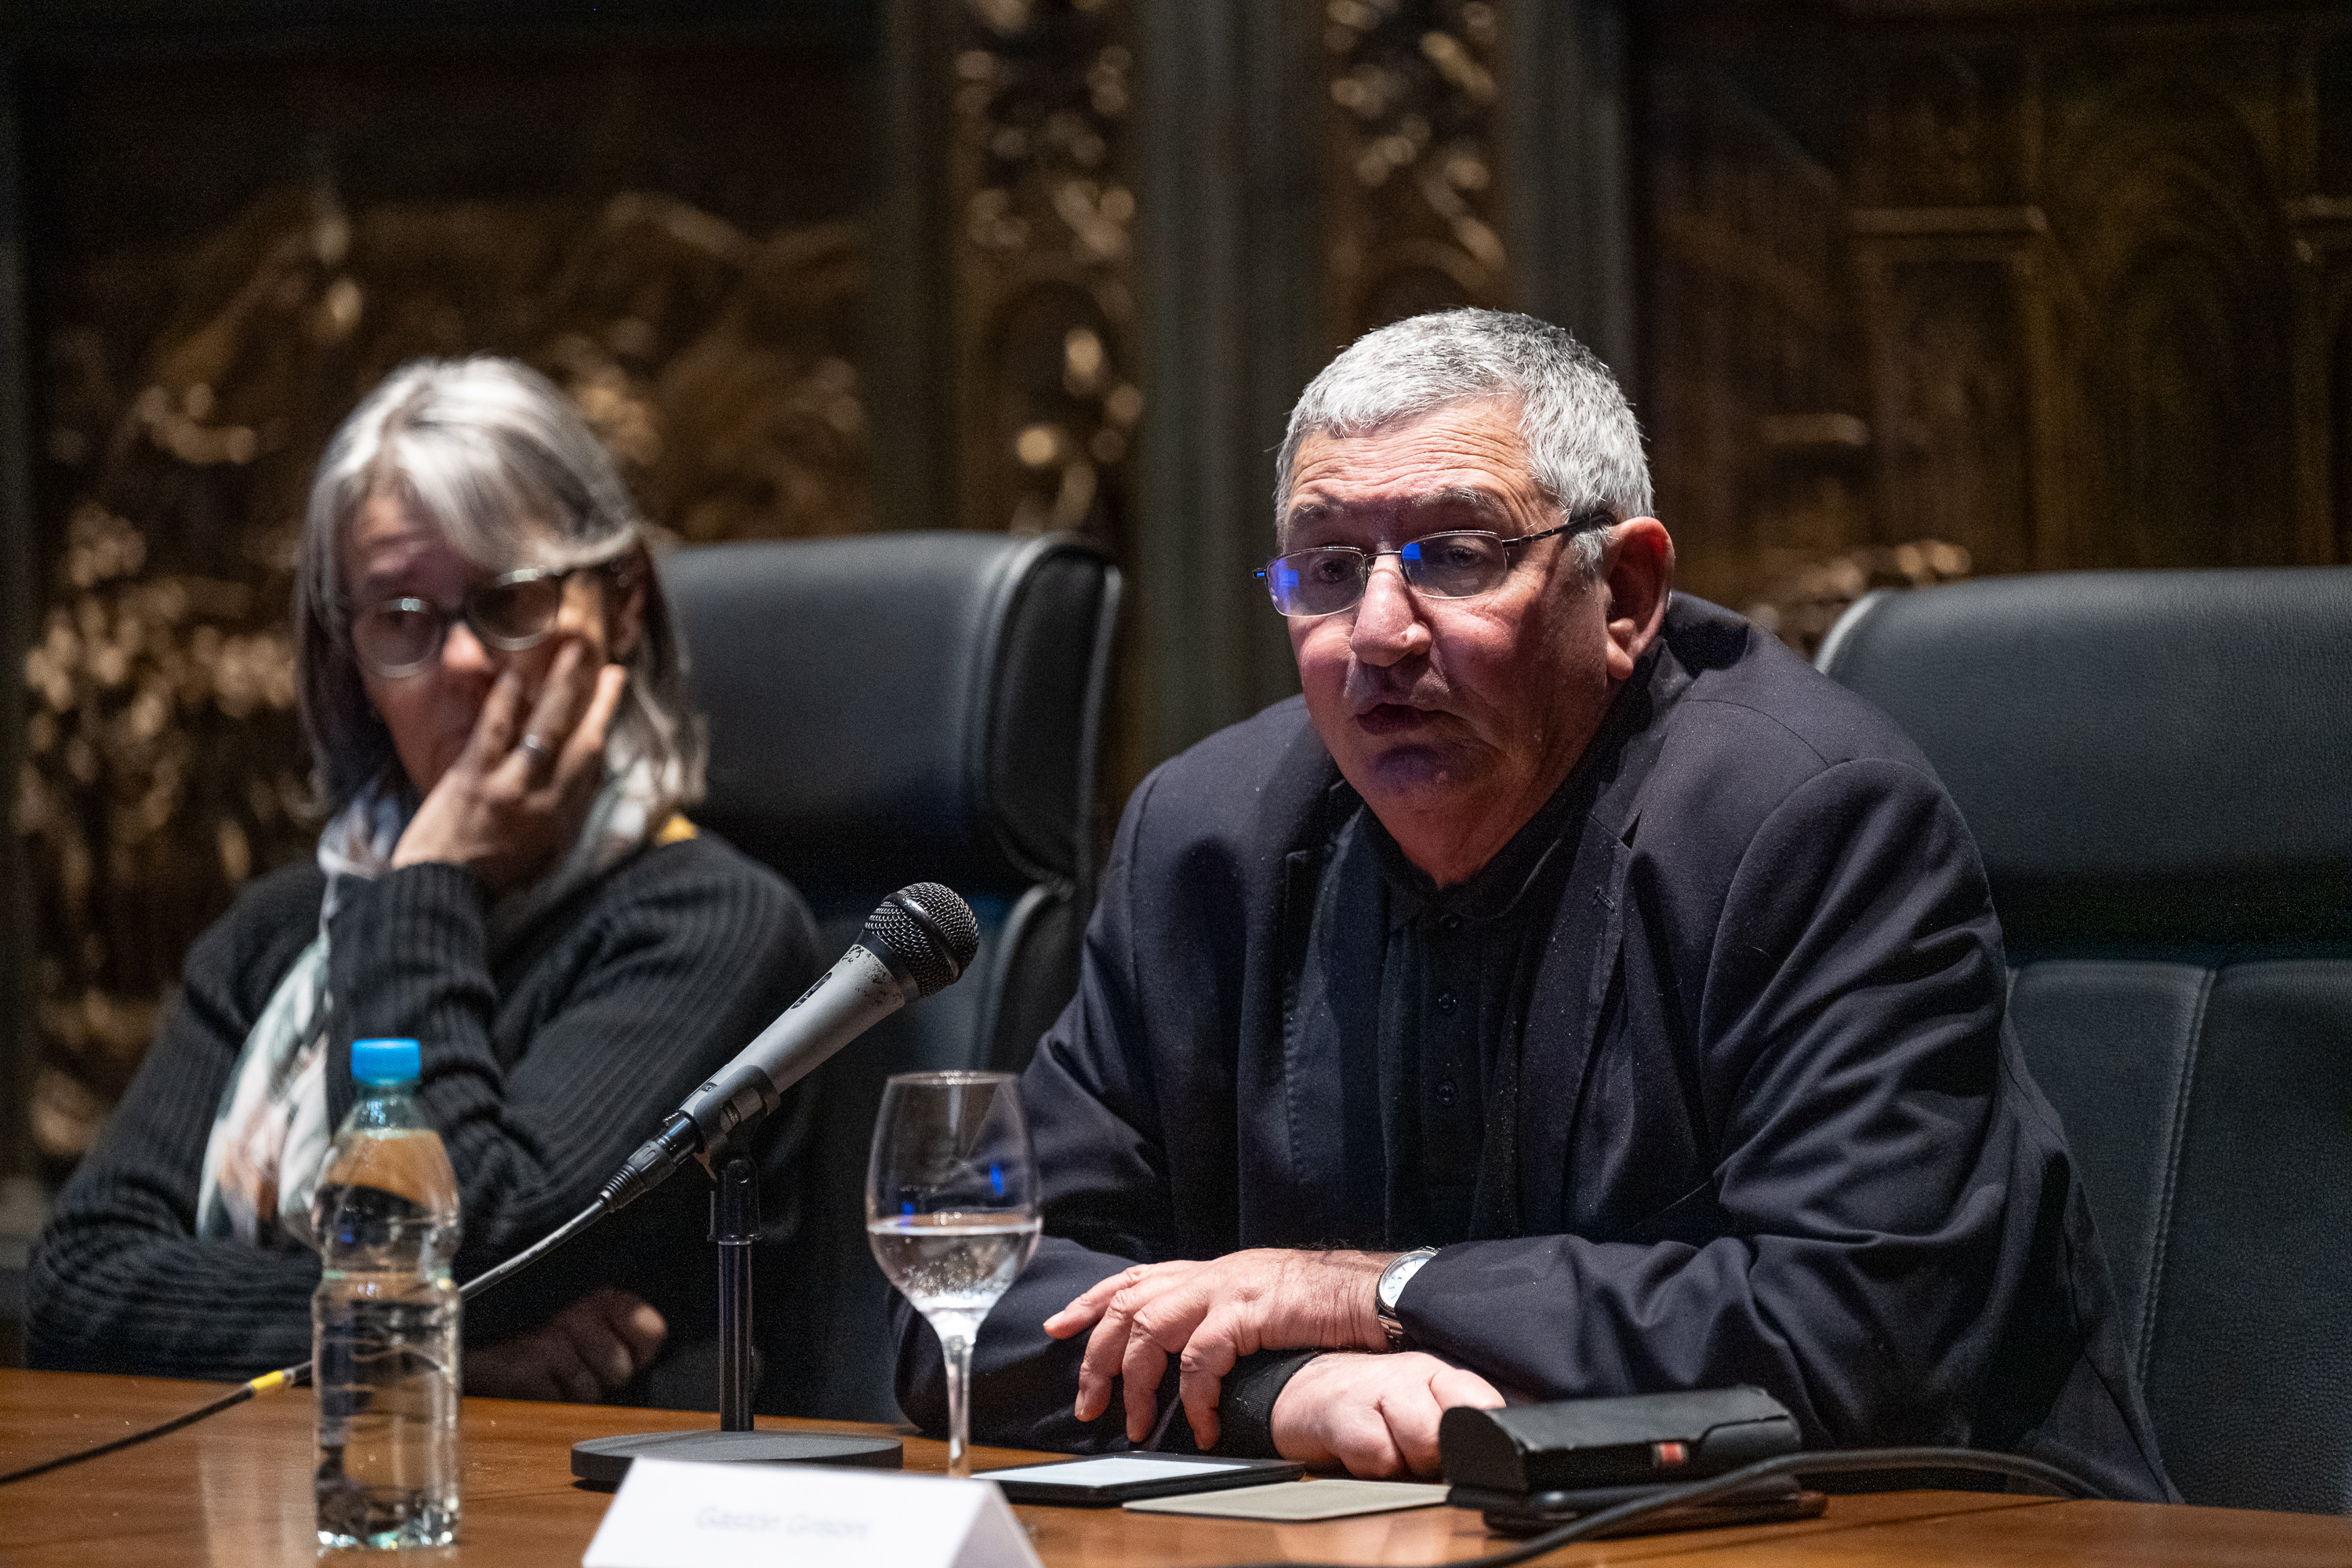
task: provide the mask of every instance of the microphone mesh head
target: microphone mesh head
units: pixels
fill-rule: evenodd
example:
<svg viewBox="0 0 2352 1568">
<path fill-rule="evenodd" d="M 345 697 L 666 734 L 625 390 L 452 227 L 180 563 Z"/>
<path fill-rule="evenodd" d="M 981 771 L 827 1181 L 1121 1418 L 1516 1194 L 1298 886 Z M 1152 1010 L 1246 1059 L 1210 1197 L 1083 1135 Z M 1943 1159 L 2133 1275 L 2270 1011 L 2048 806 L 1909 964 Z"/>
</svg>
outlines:
<svg viewBox="0 0 2352 1568">
<path fill-rule="evenodd" d="M 928 996 L 957 980 L 970 965 L 978 950 L 979 924 L 965 901 L 951 889 L 934 881 L 911 885 L 889 896 L 878 905 L 865 926 L 865 935 L 885 944 L 898 955 L 917 982 L 919 996 Z"/>
</svg>

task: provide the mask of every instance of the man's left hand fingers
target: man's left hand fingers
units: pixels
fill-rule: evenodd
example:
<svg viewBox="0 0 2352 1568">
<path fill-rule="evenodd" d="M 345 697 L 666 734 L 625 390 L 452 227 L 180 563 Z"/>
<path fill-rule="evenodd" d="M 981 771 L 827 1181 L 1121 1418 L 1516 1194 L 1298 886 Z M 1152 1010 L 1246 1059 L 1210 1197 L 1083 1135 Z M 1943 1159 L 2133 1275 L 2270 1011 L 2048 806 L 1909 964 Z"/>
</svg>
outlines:
<svg viewBox="0 0 2352 1568">
<path fill-rule="evenodd" d="M 1154 1342 L 1147 1331 L 1130 1331 L 1126 1339 L 1120 1370 L 1123 1380 L 1129 1440 L 1139 1444 L 1149 1437 L 1159 1415 L 1157 1393 L 1170 1353 Z"/>
<path fill-rule="evenodd" d="M 1138 1337 L 1156 1346 L 1162 1355 L 1182 1349 L 1201 1310 L 1182 1303 L 1185 1283 L 1200 1266 L 1184 1263 L 1150 1267 L 1136 1271 L 1113 1291 L 1089 1337 L 1088 1347 L 1080 1369 L 1078 1414 L 1081 1419 L 1090 1419 L 1108 1405 L 1111 1380 L 1118 1375 Z M 1131 1410 L 1140 1395 L 1131 1383 L 1127 1396 Z M 1155 1362 L 1152 1378 L 1156 1384 L 1160 1362 Z M 1150 1315 L 1148 1328 L 1142 1321 L 1147 1311 Z"/>
<path fill-rule="evenodd" d="M 1249 1352 L 1238 1345 L 1228 1328 L 1213 1316 L 1197 1328 L 1180 1354 L 1180 1394 L 1199 1447 L 1205 1451 L 1214 1447 L 1221 1426 L 1218 1406 L 1223 1377 L 1230 1373 L 1241 1354 Z"/>
<path fill-rule="evenodd" d="M 1159 1417 L 1155 1391 L 1169 1356 L 1187 1352 L 1201 1332 L 1213 1301 L 1209 1293 L 1181 1278 L 1172 1284 L 1160 1280 L 1162 1289 L 1131 1311 L 1124 1368 L 1131 1437 L 1140 1441 Z M 1148 1380 L 1139 1382 L 1133 1368 L 1147 1363 L 1150 1369 Z M 1224 1355 L 1223 1365 L 1229 1369 L 1233 1357 Z M 1216 1355 L 1213 1347 L 1205 1347 L 1213 1362 Z"/>
<path fill-rule="evenodd" d="M 1110 1387 L 1126 1356 L 1133 1305 L 1124 1286 L 1108 1300 L 1093 1327 L 1080 1367 L 1076 1411 L 1080 1420 L 1093 1420 L 1108 1407 Z"/>
<path fill-rule="evenodd" d="M 1081 1420 L 1094 1420 L 1109 1405 L 1113 1381 L 1123 1377 L 1130 1433 L 1139 1441 L 1158 1416 L 1156 1394 L 1169 1353 L 1185 1355 L 1179 1390 L 1195 1435 L 1208 1444 L 1219 1425 L 1215 1405 L 1223 1380 L 1240 1356 L 1270 1345 L 1320 1343 L 1299 1335 L 1320 1331 L 1326 1311 L 1318 1293 L 1297 1288 L 1297 1255 L 1260 1250 L 1207 1262 L 1187 1260 L 1132 1268 L 1098 1282 L 1044 1322 L 1048 1334 L 1066 1339 L 1092 1324 L 1078 1372 L 1076 1413 Z M 1265 1331 L 1269 1310 L 1284 1324 L 1280 1338 Z"/>
<path fill-rule="evenodd" d="M 1097 1322 L 1118 1291 L 1142 1279 L 1150 1270 L 1149 1266 L 1136 1265 L 1097 1282 L 1045 1321 L 1045 1331 L 1055 1338 L 1067 1338 L 1087 1325 Z"/>
</svg>

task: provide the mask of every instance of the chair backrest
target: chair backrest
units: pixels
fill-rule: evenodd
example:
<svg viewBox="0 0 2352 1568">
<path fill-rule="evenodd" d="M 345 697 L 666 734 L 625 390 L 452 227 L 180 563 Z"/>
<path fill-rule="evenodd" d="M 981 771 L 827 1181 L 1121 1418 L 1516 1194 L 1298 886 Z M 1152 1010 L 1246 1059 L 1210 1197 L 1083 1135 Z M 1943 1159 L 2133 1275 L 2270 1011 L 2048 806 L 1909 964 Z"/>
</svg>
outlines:
<svg viewBox="0 0 2352 1568">
<path fill-rule="evenodd" d="M 2106 1252 L 2168 1469 L 2191 1502 L 2333 1512 L 2352 1510 L 2352 567 L 2253 571 L 2060 574 L 1873 595 L 1853 605 L 1823 643 L 1819 667 L 1889 711 L 1924 748 L 1969 822 L 1983 856 L 2012 966 L 2011 1016 L 2033 1071 L 2063 1121 Z"/>
<path fill-rule="evenodd" d="M 955 1068 L 1018 1068 L 1075 988 L 1077 950 L 1095 879 L 1097 764 L 1121 578 L 1099 549 L 1076 537 L 898 531 L 850 538 L 706 546 L 673 552 L 660 570 L 689 654 L 691 692 L 709 724 L 709 789 L 695 818 L 789 878 L 811 901 L 826 958 L 849 945 L 881 897 L 914 880 L 941 880 L 965 896 L 982 925 L 981 953 L 961 982 L 879 1026 L 805 1081 L 795 1114 L 803 1119 L 810 1153 L 798 1190 L 768 1197 L 755 1319 L 763 1367 L 759 1409 L 840 1419 L 895 1419 L 884 1282 L 864 1236 L 863 1182 L 882 1083 L 893 1072 Z"/>
</svg>

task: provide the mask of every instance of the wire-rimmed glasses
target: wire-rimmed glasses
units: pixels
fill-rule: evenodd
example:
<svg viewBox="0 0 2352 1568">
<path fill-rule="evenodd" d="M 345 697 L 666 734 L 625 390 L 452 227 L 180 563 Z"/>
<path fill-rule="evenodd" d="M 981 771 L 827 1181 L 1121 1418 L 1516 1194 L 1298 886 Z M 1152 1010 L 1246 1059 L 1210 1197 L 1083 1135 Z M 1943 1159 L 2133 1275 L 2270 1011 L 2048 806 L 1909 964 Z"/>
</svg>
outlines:
<svg viewBox="0 0 2352 1568">
<path fill-rule="evenodd" d="M 1391 550 L 1367 551 L 1346 545 L 1316 546 L 1274 557 L 1253 575 L 1265 585 L 1277 611 L 1286 616 L 1311 618 L 1339 613 L 1354 607 L 1363 597 L 1374 562 L 1382 555 L 1397 556 L 1406 584 L 1418 593 L 1435 597 L 1460 599 L 1488 593 L 1503 584 L 1512 566 L 1512 551 L 1537 541 L 1589 528 L 1606 521 L 1605 516 L 1578 516 L 1552 528 L 1508 539 L 1487 531 L 1454 531 L 1431 534 Z"/>
</svg>

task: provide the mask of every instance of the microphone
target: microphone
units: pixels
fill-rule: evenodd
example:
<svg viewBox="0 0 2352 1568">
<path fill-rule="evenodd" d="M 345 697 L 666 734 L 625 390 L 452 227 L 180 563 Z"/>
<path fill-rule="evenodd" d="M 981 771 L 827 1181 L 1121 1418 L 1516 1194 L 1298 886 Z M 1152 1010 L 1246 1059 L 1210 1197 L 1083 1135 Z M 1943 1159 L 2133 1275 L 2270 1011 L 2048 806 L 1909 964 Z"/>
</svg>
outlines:
<svg viewBox="0 0 2352 1568">
<path fill-rule="evenodd" d="M 910 884 L 885 899 L 870 915 L 860 936 L 837 963 L 730 1062 L 694 1091 L 657 1134 L 641 1146 L 599 1194 L 604 1212 L 620 1209 L 647 1193 L 690 1158 L 704 1157 L 774 1110 L 783 1092 L 851 1040 L 908 1003 L 929 996 L 961 977 L 978 951 L 978 923 L 962 898 L 940 883 Z"/>
</svg>

